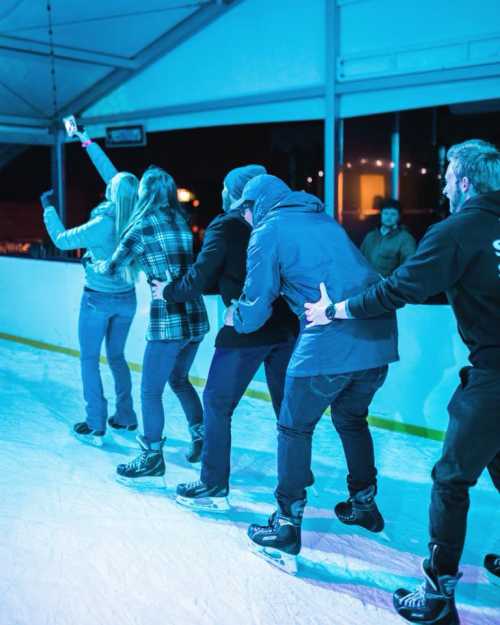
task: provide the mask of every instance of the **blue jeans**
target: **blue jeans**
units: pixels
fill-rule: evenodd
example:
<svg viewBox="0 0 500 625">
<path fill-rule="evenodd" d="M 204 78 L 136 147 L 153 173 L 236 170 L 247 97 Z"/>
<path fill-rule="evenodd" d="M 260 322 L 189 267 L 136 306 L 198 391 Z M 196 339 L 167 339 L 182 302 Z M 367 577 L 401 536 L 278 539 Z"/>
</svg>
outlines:
<svg viewBox="0 0 500 625">
<path fill-rule="evenodd" d="M 278 421 L 278 486 L 275 493 L 278 501 L 286 510 L 293 501 L 305 498 L 305 488 L 313 483 L 311 468 L 311 448 L 314 429 L 327 407 L 331 407 L 333 424 L 341 439 L 348 468 L 347 484 L 351 495 L 372 485 L 376 485 L 376 473 L 373 444 L 367 421 L 368 408 L 376 391 L 384 382 L 387 375 L 388 366 L 349 373 L 303 377 L 295 377 L 287 376 L 284 397 Z"/>
<path fill-rule="evenodd" d="M 188 421 L 189 427 L 203 422 L 203 411 L 201 402 L 196 391 L 189 380 L 188 375 L 202 339 L 196 339 L 168 340 L 148 340 L 144 355 L 141 389 L 141 397 L 143 417 L 144 435 L 148 443 L 159 442 L 162 438 L 165 419 L 162 398 L 165 386 L 168 381 L 172 390 L 178 398 Z"/>
<path fill-rule="evenodd" d="M 205 436 L 203 446 L 201 480 L 210 486 L 228 486 L 230 471 L 231 435 L 231 423 L 232 415 L 241 398 L 261 364 L 264 364 L 266 379 L 275 412 L 278 416 L 283 396 L 283 392 L 287 366 L 294 348 L 295 341 L 270 345 L 240 348 L 216 348 L 211 364 L 206 386 L 203 395 L 205 418 Z"/>
<path fill-rule="evenodd" d="M 93 429 L 105 431 L 107 416 L 107 402 L 104 396 L 99 364 L 102 343 L 105 341 L 107 358 L 113 376 L 116 396 L 116 422 L 125 425 L 135 424 L 137 420 L 133 407 L 131 392 L 131 376 L 124 354 L 125 344 L 136 309 L 136 296 L 134 290 L 123 293 L 108 293 L 85 290 L 82 296 L 79 319 L 79 338 L 81 358 L 81 371 L 88 426 Z"/>
</svg>

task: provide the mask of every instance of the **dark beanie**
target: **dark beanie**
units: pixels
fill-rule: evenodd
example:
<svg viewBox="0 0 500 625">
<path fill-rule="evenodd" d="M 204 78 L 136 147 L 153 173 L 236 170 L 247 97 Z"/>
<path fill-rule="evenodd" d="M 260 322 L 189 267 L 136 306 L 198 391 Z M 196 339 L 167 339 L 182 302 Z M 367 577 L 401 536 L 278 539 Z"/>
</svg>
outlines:
<svg viewBox="0 0 500 625">
<path fill-rule="evenodd" d="M 268 173 L 263 165 L 251 164 L 245 166 L 234 168 L 227 174 L 224 180 L 224 184 L 232 198 L 236 200 L 240 199 L 243 189 L 248 181 L 254 177 L 260 175 Z"/>
</svg>

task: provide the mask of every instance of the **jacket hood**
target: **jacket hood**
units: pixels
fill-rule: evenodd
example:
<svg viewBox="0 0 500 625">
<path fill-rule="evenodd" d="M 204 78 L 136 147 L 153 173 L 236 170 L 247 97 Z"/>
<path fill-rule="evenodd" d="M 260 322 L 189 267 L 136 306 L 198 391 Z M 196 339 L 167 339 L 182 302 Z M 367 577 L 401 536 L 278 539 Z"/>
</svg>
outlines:
<svg viewBox="0 0 500 625">
<path fill-rule="evenodd" d="M 318 213 L 324 211 L 324 205 L 318 198 L 304 191 L 293 191 L 284 183 L 278 179 L 281 185 L 270 186 L 263 195 L 256 200 L 253 211 L 253 223 L 255 227 L 272 211 L 291 210 L 303 212 Z"/>
<path fill-rule="evenodd" d="M 287 184 L 276 176 L 268 175 L 262 175 L 255 178 L 246 186 L 242 196 L 243 199 L 250 199 L 254 201 L 253 211 L 253 225 L 256 226 L 265 218 L 270 211 L 284 200 L 288 196 L 293 193 Z"/>
<path fill-rule="evenodd" d="M 464 205 L 462 210 L 476 209 L 491 213 L 500 217 L 500 190 L 492 192 L 478 195 L 468 200 Z"/>
</svg>

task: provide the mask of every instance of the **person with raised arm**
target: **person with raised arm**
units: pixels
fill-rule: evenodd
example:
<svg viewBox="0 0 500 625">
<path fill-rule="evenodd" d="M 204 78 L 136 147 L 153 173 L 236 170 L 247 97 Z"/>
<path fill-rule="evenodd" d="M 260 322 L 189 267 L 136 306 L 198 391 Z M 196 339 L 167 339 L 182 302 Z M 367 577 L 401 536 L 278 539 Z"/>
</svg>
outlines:
<svg viewBox="0 0 500 625">
<path fill-rule="evenodd" d="M 104 276 L 96 273 L 93 261 L 105 260 L 111 256 L 121 235 L 128 224 L 137 198 L 138 180 L 135 175 L 127 172 L 118 172 L 101 148 L 89 139 L 86 132 L 78 132 L 79 137 L 106 185 L 106 200 L 93 209 L 87 222 L 75 228 L 66 229 L 60 219 L 53 202 L 53 190 L 42 193 L 41 200 L 44 211 L 44 220 L 48 233 L 56 247 L 63 250 L 85 248 L 86 252 L 82 260 L 85 270 L 85 285 L 81 301 L 78 325 L 82 384 L 86 410 L 86 419 L 75 424 L 73 430 L 76 437 L 83 442 L 98 446 L 102 446 L 107 424 L 116 429 L 135 430 L 137 426 L 137 418 L 133 407 L 131 374 L 123 352 L 136 309 L 135 279 L 137 275 L 133 268 L 112 276 Z M 116 396 L 115 412 L 108 420 L 108 405 L 104 395 L 99 363 L 101 347 L 105 342 L 107 358 L 113 377 Z"/>
</svg>

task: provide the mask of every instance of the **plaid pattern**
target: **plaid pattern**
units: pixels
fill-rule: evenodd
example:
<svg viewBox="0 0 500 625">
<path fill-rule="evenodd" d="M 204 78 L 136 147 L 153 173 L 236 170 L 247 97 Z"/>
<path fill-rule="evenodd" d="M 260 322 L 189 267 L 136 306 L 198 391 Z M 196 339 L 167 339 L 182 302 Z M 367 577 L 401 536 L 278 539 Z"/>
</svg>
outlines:
<svg viewBox="0 0 500 625">
<path fill-rule="evenodd" d="M 162 211 L 152 211 L 141 219 L 140 223 L 124 233 L 108 265 L 108 271 L 112 272 L 124 267 L 134 260 L 144 272 L 148 279 L 157 279 L 161 281 L 169 281 L 181 277 L 189 270 L 194 260 L 192 249 L 192 234 L 182 216 L 176 214 L 174 219 L 169 219 Z M 202 338 L 209 328 L 207 313 L 202 298 L 198 297 L 184 303 L 167 302 L 163 300 L 152 300 L 150 310 L 150 319 L 146 337 L 147 340 L 175 340 L 189 338 Z"/>
</svg>

